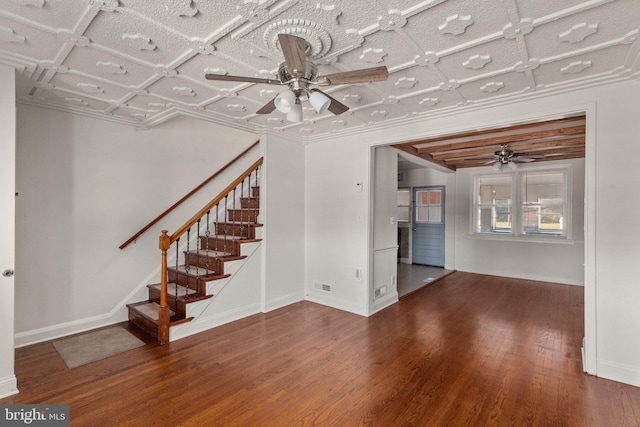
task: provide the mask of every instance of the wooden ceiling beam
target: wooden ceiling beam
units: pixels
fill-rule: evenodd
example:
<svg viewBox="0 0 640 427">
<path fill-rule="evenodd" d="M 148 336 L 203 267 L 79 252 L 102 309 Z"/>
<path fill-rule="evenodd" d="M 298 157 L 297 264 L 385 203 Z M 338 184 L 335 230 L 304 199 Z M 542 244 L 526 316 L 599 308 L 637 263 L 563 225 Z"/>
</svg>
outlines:
<svg viewBox="0 0 640 427">
<path fill-rule="evenodd" d="M 563 128 L 548 130 L 498 137 L 487 138 L 456 143 L 451 143 L 427 147 L 415 147 L 420 154 L 437 152 L 441 151 L 483 147 L 520 142 L 553 137 L 583 135 L 585 132 L 585 125 L 575 126 Z"/>
<path fill-rule="evenodd" d="M 405 152 L 409 154 L 430 162 L 437 164 L 453 171 L 456 169 L 448 165 L 444 162 L 440 160 L 434 160 L 430 154 L 424 153 L 420 153 L 412 146 L 408 146 L 405 144 L 399 144 L 395 145 L 392 145 L 392 147 Z"/>
<path fill-rule="evenodd" d="M 400 144 L 413 146 L 421 144 L 425 144 L 450 140 L 455 139 L 485 135 L 517 130 L 546 126 L 560 123 L 584 120 L 586 116 L 584 115 L 568 117 L 539 122 L 522 124 L 482 130 L 437 137 L 415 141 Z"/>
</svg>

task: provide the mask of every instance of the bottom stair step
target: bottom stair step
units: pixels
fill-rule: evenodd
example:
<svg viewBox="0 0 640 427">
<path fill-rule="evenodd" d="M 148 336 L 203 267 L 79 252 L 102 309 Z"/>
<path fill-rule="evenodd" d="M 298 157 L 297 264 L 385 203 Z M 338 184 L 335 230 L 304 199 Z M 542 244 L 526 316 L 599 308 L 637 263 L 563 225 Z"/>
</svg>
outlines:
<svg viewBox="0 0 640 427">
<path fill-rule="evenodd" d="M 159 317 L 159 313 L 160 305 L 155 302 L 141 302 L 127 305 L 131 311 L 132 310 L 157 323 Z M 176 312 L 170 311 L 170 317 L 174 316 Z"/>
</svg>

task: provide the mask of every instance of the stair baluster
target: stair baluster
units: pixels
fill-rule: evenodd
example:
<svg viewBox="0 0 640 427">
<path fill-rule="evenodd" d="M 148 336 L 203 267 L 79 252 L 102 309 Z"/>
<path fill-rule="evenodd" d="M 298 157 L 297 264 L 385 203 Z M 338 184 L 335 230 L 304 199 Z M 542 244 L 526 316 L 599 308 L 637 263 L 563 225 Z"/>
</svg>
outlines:
<svg viewBox="0 0 640 427">
<path fill-rule="evenodd" d="M 206 216 L 206 228 L 205 235 L 206 239 L 205 240 L 206 244 L 205 257 L 205 261 L 206 275 L 208 278 L 209 274 L 210 261 L 209 256 L 209 238 L 211 234 L 210 231 L 210 210 L 208 210 Z"/>
<path fill-rule="evenodd" d="M 199 253 L 200 247 L 200 238 L 199 240 L 200 232 L 200 224 L 201 220 L 200 218 L 197 222 L 197 234 L 198 238 L 196 242 L 196 265 L 195 263 L 196 269 L 196 288 L 195 297 L 198 298 L 199 294 L 199 271 L 200 251 Z M 187 258 L 188 260 L 188 255 Z"/>
<path fill-rule="evenodd" d="M 175 282 L 174 280 L 175 288 L 175 299 L 177 302 L 178 296 L 178 287 L 179 279 L 178 274 L 179 276 L 179 248 L 180 238 L 178 238 L 175 243 L 176 247 L 175 274 Z"/>
</svg>

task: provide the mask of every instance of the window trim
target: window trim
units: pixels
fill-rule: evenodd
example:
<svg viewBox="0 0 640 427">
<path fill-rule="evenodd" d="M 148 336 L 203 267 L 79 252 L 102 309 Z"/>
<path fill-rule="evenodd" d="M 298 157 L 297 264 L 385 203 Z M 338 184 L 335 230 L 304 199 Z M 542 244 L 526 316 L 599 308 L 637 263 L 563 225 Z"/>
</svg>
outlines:
<svg viewBox="0 0 640 427">
<path fill-rule="evenodd" d="M 541 242 L 547 243 L 574 244 L 573 234 L 572 201 L 573 164 L 535 165 L 524 165 L 520 164 L 517 170 L 509 171 L 500 171 L 484 170 L 471 176 L 472 194 L 470 218 L 469 238 L 476 239 L 510 241 Z M 562 173 L 564 178 L 563 218 L 565 218 L 565 229 L 563 235 L 538 233 L 530 234 L 525 234 L 523 228 L 523 213 L 524 177 L 525 173 Z M 479 189 L 479 180 L 483 177 L 496 177 L 498 176 L 511 176 L 512 182 L 511 217 L 512 217 L 511 232 L 477 232 Z"/>
</svg>

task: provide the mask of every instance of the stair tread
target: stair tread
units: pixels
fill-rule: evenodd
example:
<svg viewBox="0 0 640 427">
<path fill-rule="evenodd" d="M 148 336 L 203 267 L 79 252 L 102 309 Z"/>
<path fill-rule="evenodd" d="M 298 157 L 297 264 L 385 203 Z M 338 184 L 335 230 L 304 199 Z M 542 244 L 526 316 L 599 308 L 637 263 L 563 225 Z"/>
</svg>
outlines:
<svg viewBox="0 0 640 427">
<path fill-rule="evenodd" d="M 204 281 L 208 281 L 222 278 L 230 276 L 228 274 L 222 275 L 211 274 L 208 276 L 203 275 L 206 271 L 205 268 L 200 267 L 198 270 L 198 278 Z M 193 277 L 196 277 L 196 270 L 195 266 L 189 266 L 190 270 L 188 274 Z M 180 273 L 186 274 L 186 265 L 179 265 L 177 269 Z M 169 270 L 175 271 L 177 267 L 169 267 Z M 212 270 L 210 273 L 214 273 Z"/>
<path fill-rule="evenodd" d="M 141 302 L 143 303 L 129 304 L 128 307 L 133 309 L 139 313 L 152 320 L 158 322 L 160 305 L 154 302 Z M 170 311 L 170 316 L 174 316 L 176 314 L 172 311 Z"/>
<path fill-rule="evenodd" d="M 213 251 L 209 250 L 208 255 L 209 257 L 218 258 L 219 261 L 230 261 L 234 260 L 243 259 L 247 257 L 239 255 L 235 256 L 227 252 L 217 251 Z M 194 256 L 198 255 L 197 250 L 191 250 L 186 253 Z M 207 256 L 206 250 L 200 249 L 199 256 Z M 200 269 L 204 269 L 201 266 Z M 247 240 L 249 239 L 244 239 Z"/>
<path fill-rule="evenodd" d="M 261 227 L 264 225 L 263 224 L 244 221 L 218 221 L 215 223 L 222 225 L 226 225 L 233 226 L 231 225 L 240 226 L 257 227 Z"/>
</svg>

